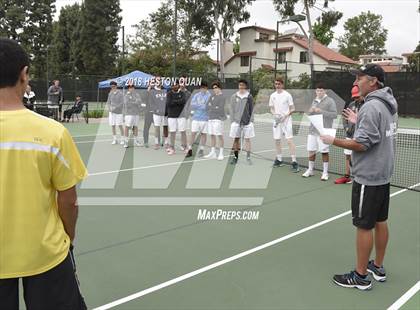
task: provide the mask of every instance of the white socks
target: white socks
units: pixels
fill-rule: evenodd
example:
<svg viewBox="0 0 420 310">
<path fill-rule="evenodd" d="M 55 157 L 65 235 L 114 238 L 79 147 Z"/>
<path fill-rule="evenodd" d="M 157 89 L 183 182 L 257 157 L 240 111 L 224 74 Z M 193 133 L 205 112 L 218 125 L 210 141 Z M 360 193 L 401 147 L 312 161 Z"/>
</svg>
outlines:
<svg viewBox="0 0 420 310">
<path fill-rule="evenodd" d="M 215 151 L 215 147 L 211 147 L 211 149 L 210 153 L 212 154 L 215 153 L 213 154 L 217 153 Z"/>
<path fill-rule="evenodd" d="M 309 161 L 308 165 L 308 169 L 312 172 L 314 170 L 315 162 L 316 161 Z"/>
<path fill-rule="evenodd" d="M 296 155 L 291 155 L 292 161 L 292 162 L 296 162 L 297 160 L 296 159 Z"/>
<path fill-rule="evenodd" d="M 323 162 L 323 174 L 328 174 L 328 169 L 329 163 L 327 162 Z"/>
<path fill-rule="evenodd" d="M 277 156 L 277 160 L 280 161 L 282 161 L 282 154 L 278 154 Z"/>
</svg>

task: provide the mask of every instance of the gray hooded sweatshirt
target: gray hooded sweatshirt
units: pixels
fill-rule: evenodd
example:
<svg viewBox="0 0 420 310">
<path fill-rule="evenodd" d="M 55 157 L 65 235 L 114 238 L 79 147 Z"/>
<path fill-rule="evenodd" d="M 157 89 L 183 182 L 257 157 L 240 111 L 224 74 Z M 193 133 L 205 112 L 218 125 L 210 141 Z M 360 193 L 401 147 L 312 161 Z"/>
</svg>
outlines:
<svg viewBox="0 0 420 310">
<path fill-rule="evenodd" d="M 322 111 L 318 113 L 312 112 L 307 114 L 310 115 L 314 115 L 319 114 L 323 115 L 323 122 L 324 128 L 332 128 L 334 119 L 337 117 L 337 110 L 335 101 L 330 97 L 326 95 L 321 100 L 315 99 L 312 104 L 310 108 L 318 108 Z M 317 129 L 311 124 L 310 123 L 309 134 L 314 135 L 319 135 L 319 133 Z"/>
<path fill-rule="evenodd" d="M 359 111 L 354 136 L 355 141 L 365 146 L 366 152 L 352 152 L 353 174 L 357 183 L 370 186 L 374 186 L 383 185 L 389 183 L 393 173 L 394 165 L 398 116 L 397 115 L 397 103 L 390 88 L 386 87 L 370 93 L 366 96 L 365 102 L 361 107 Z"/>
<path fill-rule="evenodd" d="M 117 114 L 123 114 L 123 106 L 124 98 L 123 94 L 121 90 L 117 90 L 113 91 L 111 90 L 108 96 L 107 103 L 108 108 L 110 112 Z"/>
<path fill-rule="evenodd" d="M 140 115 L 142 101 L 139 93 L 136 89 L 132 91 L 127 91 L 124 97 L 124 114 L 127 115 Z"/>
</svg>

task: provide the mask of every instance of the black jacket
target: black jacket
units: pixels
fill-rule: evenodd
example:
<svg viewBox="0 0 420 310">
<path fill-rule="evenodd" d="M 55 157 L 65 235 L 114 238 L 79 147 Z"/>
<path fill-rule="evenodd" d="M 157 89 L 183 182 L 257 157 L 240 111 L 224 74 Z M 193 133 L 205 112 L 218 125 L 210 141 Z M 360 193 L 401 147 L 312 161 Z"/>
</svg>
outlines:
<svg viewBox="0 0 420 310">
<path fill-rule="evenodd" d="M 166 104 L 167 116 L 170 118 L 175 118 L 184 117 L 186 116 L 182 116 L 187 101 L 186 97 L 186 93 L 182 91 L 175 92 L 172 90 L 168 92 L 166 100 Z"/>
<path fill-rule="evenodd" d="M 207 105 L 207 108 L 209 120 L 217 119 L 218 120 L 224 120 L 226 119 L 225 108 L 226 97 L 222 94 L 218 95 L 212 95 Z"/>
</svg>

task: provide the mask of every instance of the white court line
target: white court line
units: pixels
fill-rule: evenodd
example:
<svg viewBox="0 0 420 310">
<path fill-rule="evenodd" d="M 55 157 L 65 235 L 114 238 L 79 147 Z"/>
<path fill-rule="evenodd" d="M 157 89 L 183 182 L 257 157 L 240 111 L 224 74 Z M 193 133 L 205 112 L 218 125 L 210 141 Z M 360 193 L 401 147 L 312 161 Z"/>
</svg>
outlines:
<svg viewBox="0 0 420 310">
<path fill-rule="evenodd" d="M 114 140 L 110 139 L 106 139 L 104 140 L 85 141 L 78 141 L 74 143 L 76 144 L 83 144 L 87 143 L 100 142 L 111 142 Z"/>
<path fill-rule="evenodd" d="M 420 281 L 419 281 L 412 287 L 402 296 L 387 309 L 388 310 L 397 310 L 401 307 L 412 297 L 420 290 Z"/>
<path fill-rule="evenodd" d="M 262 197 L 79 197 L 78 200 L 79 205 L 86 206 L 169 206 L 167 205 L 174 206 L 262 206 L 264 198 Z"/>
<path fill-rule="evenodd" d="M 89 177 L 94 176 L 124 172 L 131 171 L 148 169 L 152 168 L 156 168 L 169 166 L 182 164 L 194 162 L 209 161 L 214 161 L 214 159 L 194 159 L 196 160 L 188 161 L 182 161 L 167 163 L 148 166 L 143 166 L 131 168 L 116 170 L 100 172 L 92 173 L 89 174 Z M 253 153 L 259 154 L 257 153 L 263 153 L 268 152 L 275 151 L 275 149 L 269 149 L 267 150 L 258 151 Z M 307 146 L 305 145 L 299 145 L 295 148 Z M 232 156 L 233 155 L 229 155 L 228 157 Z"/>
<path fill-rule="evenodd" d="M 112 134 L 93 134 L 91 135 L 86 135 L 72 136 L 74 138 L 84 137 L 88 137 L 103 136 L 112 136 Z"/>
<path fill-rule="evenodd" d="M 117 306 L 149 294 L 177 283 L 188 279 L 200 274 L 241 258 L 275 245 L 294 237 L 319 227 L 348 215 L 351 214 L 351 211 L 347 211 L 332 217 L 284 236 L 248 250 L 201 268 L 157 285 L 112 302 L 93 309 L 94 310 L 103 310 L 110 309 Z M 401 190 L 389 195 L 393 197 L 408 190 Z M 412 186 L 413 187 L 419 186 L 420 183 Z"/>
</svg>

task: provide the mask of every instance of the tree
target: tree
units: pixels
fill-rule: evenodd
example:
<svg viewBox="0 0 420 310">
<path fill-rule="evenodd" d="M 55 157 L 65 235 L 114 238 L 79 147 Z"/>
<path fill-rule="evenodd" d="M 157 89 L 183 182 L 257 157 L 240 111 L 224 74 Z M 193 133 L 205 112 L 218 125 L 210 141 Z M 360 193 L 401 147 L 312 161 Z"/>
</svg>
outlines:
<svg viewBox="0 0 420 310">
<path fill-rule="evenodd" d="M 148 17 L 134 26 L 136 29 L 136 34 L 129 37 L 128 42 L 131 50 L 134 52 L 144 49 L 164 48 L 172 51 L 173 44 L 174 7 L 170 5 L 172 1 L 167 0 L 163 2 L 157 11 L 150 13 Z M 192 9 L 186 7 L 186 3 L 180 2 L 177 8 L 177 52 L 188 55 L 199 49 L 203 46 L 207 46 L 211 40 L 211 35 L 206 28 L 196 28 L 192 21 Z"/>
<path fill-rule="evenodd" d="M 235 54 L 239 53 L 240 49 L 240 39 L 239 35 L 235 37 L 233 49 L 234 54 Z"/>
<path fill-rule="evenodd" d="M 172 57 L 171 50 L 163 47 L 156 47 L 149 49 L 142 49 L 132 53 L 128 60 L 128 68 L 131 70 L 139 70 L 150 73 L 154 75 L 159 75 L 167 77 L 172 76 Z M 204 56 L 197 59 L 193 59 L 188 55 L 180 54 L 177 59 L 177 71 L 183 74 L 202 76 L 212 70 L 213 63 L 208 56 Z"/>
<path fill-rule="evenodd" d="M 273 0 L 275 8 L 279 13 L 282 18 L 286 18 L 295 15 L 295 8 L 297 4 L 302 4 L 304 9 L 307 23 L 309 32 L 309 36 L 307 37 L 308 41 L 308 51 L 309 61 L 311 68 L 311 78 L 313 74 L 313 44 L 314 34 L 312 22 L 310 13 L 310 9 L 316 6 L 317 0 Z M 329 2 L 335 0 L 323 0 L 323 4 L 324 8 L 327 8 Z"/>
<path fill-rule="evenodd" d="M 355 60 L 357 60 L 360 55 L 373 54 L 378 54 L 380 55 L 386 53 L 385 44 L 386 43 L 388 30 L 382 27 L 382 16 L 374 14 L 369 11 L 362 13 L 358 16 L 349 19 L 344 23 L 345 35 L 339 38 L 339 47 L 341 53 Z"/>
<path fill-rule="evenodd" d="M 26 20 L 25 13 L 27 5 L 25 0 L 0 0 L 0 36 L 9 38 L 15 40 L 20 41 L 21 37 L 20 33 L 24 30 Z"/>
<path fill-rule="evenodd" d="M 52 16 L 55 11 L 55 0 L 0 0 L 0 35 L 16 40 L 25 48 L 31 59 L 31 75 L 37 77 L 44 77 L 46 72 L 47 62 L 47 49 L 51 42 L 52 36 Z"/>
<path fill-rule="evenodd" d="M 420 72 L 420 42 L 412 54 L 408 56 L 408 63 L 406 66 L 406 70 L 410 72 Z"/>
<path fill-rule="evenodd" d="M 313 30 L 314 36 L 319 42 L 327 46 L 331 43 L 334 37 L 334 33 L 331 29 L 336 26 L 339 20 L 342 18 L 343 14 L 342 12 L 334 11 L 322 12 L 321 18 L 319 16 L 313 26 Z"/>
<path fill-rule="evenodd" d="M 225 57 L 223 49 L 224 43 L 227 40 L 234 34 L 234 27 L 237 23 L 249 21 L 250 14 L 247 9 L 248 5 L 252 4 L 253 0 L 204 0 L 200 1 L 196 0 L 180 0 L 183 4 L 183 6 L 188 8 L 192 13 L 193 24 L 198 28 L 204 27 L 211 36 L 216 32 L 219 40 L 220 50 L 220 67 L 221 79 L 224 80 L 224 67 Z"/>
<path fill-rule="evenodd" d="M 109 0 L 85 0 L 82 9 L 80 25 L 80 38 L 81 50 L 80 54 L 83 62 L 84 74 L 105 75 L 116 73 L 115 68 L 118 52 L 118 48 L 116 44 L 118 39 L 118 34 L 120 30 L 121 18 L 119 15 L 121 11 L 119 1 Z"/>
<path fill-rule="evenodd" d="M 49 64 L 51 74 L 66 74 L 75 73 L 75 56 L 80 52 L 75 50 L 81 48 L 77 41 L 77 25 L 80 17 L 81 11 L 80 5 L 76 3 L 77 4 L 64 6 L 61 10 L 58 21 L 54 24 L 53 38 L 51 50 L 51 60 Z"/>
</svg>

